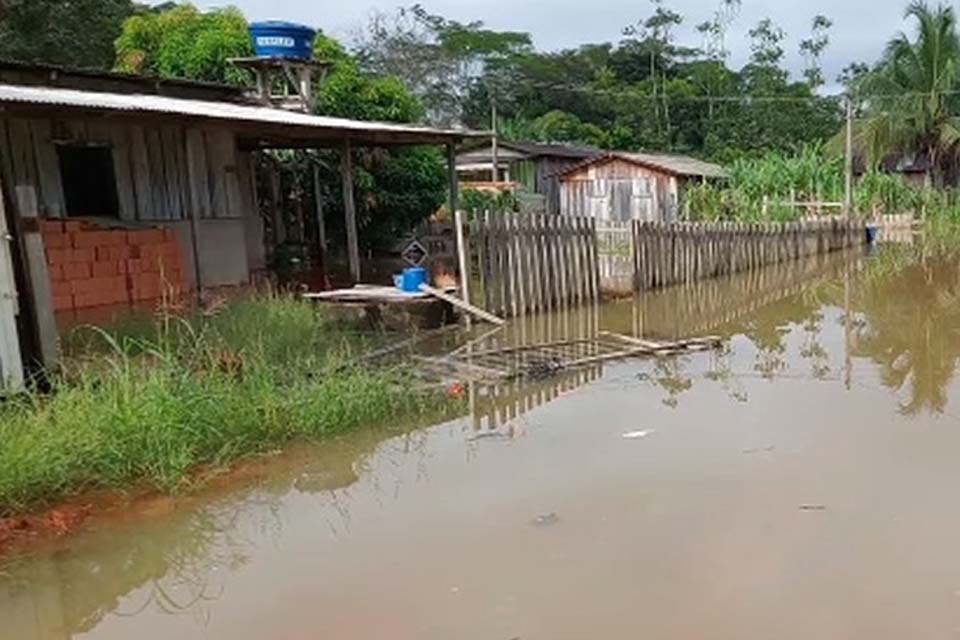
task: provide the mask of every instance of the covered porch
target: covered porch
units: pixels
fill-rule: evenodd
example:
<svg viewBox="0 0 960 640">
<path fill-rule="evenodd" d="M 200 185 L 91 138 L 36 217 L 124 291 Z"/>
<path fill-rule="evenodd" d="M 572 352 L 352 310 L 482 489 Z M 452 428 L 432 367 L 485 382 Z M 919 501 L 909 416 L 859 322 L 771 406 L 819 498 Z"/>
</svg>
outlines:
<svg viewBox="0 0 960 640">
<path fill-rule="evenodd" d="M 164 229 L 157 242 L 179 243 L 185 289 L 201 291 L 207 288 L 249 284 L 254 273 L 268 268 L 255 162 L 257 152 L 287 149 L 337 150 L 349 277 L 356 283 L 363 279 L 355 195 L 354 151 L 365 147 L 442 146 L 446 153 L 448 197 L 452 211 L 458 206 L 455 149 L 465 138 L 486 135 L 481 133 L 318 116 L 253 105 L 236 100 L 214 100 L 0 82 L 0 178 L 11 242 L 3 243 L 0 268 L 0 317 L 3 377 L 7 382 L 22 379 L 23 362 L 54 366 L 59 358 L 56 302 L 67 297 L 80 302 L 79 283 L 62 281 L 66 272 L 83 274 L 84 301 L 99 287 L 96 262 L 114 243 L 108 233 L 130 234 L 141 229 Z M 324 207 L 322 197 L 312 212 L 318 228 L 317 251 L 326 253 L 325 216 L 342 214 Z M 129 274 L 112 272 L 101 281 L 118 287 L 110 299 L 123 300 L 123 294 L 137 289 Z M 69 232 L 76 224 L 103 224 L 105 232 L 83 230 L 84 248 L 71 246 L 82 236 Z M 52 247 L 44 243 L 52 237 L 66 246 Z"/>
</svg>

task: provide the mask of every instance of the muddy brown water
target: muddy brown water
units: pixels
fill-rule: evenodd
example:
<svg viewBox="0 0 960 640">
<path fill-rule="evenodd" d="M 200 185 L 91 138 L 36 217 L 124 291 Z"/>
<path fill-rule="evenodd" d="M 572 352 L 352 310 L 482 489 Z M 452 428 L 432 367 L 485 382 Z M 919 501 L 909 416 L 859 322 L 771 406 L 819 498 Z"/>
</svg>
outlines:
<svg viewBox="0 0 960 640">
<path fill-rule="evenodd" d="M 70 538 L 0 561 L 0 637 L 15 639 L 92 638 L 356 639 L 717 638 L 952 638 L 960 634 L 960 517 L 955 507 L 960 474 L 960 387 L 955 377 L 960 347 L 960 262 L 932 260 L 897 271 L 861 256 L 839 256 L 627 300 L 550 321 L 540 319 L 508 330 L 508 340 L 554 338 L 599 329 L 656 337 L 716 333 L 729 339 L 720 351 L 663 359 L 619 362 L 523 385 L 471 390 L 472 415 L 430 428 L 366 430 L 275 460 L 273 472 L 258 480 L 153 513 L 131 513 L 119 521 L 99 522 Z"/>
</svg>

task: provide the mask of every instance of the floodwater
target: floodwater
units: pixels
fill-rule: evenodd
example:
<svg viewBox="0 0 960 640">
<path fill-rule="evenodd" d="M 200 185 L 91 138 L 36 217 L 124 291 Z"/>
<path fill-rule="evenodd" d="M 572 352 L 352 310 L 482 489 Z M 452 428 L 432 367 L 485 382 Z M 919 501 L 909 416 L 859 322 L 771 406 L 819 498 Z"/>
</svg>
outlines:
<svg viewBox="0 0 960 640">
<path fill-rule="evenodd" d="M 720 351 L 604 364 L 532 383 L 469 389 L 471 416 L 432 427 L 361 431 L 325 445 L 279 456 L 262 477 L 157 509 L 135 511 L 0 563 L 0 637 L 15 639 L 304 639 L 308 638 L 480 640 L 604 638 L 940 639 L 960 636 L 960 519 L 955 492 L 960 483 L 960 385 L 955 376 L 960 348 L 960 262 L 933 260 L 906 266 L 863 256 L 833 257 L 668 291 L 509 329 L 506 340 L 545 340 L 599 329 L 661 338 L 712 333 L 727 338 Z"/>
</svg>

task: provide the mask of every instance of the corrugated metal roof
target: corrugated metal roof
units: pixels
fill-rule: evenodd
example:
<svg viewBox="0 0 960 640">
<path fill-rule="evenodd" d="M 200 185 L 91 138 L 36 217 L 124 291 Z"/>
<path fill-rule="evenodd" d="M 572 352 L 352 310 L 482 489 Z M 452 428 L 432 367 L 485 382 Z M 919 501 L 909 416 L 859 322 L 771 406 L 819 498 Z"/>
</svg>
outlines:
<svg viewBox="0 0 960 640">
<path fill-rule="evenodd" d="M 721 166 L 689 157 L 676 155 L 618 152 L 609 152 L 580 163 L 561 172 L 560 176 L 567 176 L 589 166 L 614 160 L 620 160 L 663 171 L 677 176 L 694 177 L 706 177 L 721 178 L 727 175 Z"/>
<path fill-rule="evenodd" d="M 487 134 L 465 130 L 446 130 L 401 124 L 353 120 L 294 112 L 269 107 L 141 94 L 124 94 L 35 86 L 0 84 L 0 103 L 58 107 L 87 110 L 103 110 L 119 112 L 164 114 L 227 121 L 323 130 L 358 135 L 350 137 L 363 138 L 364 134 L 395 134 L 413 140 L 421 136 L 424 140 L 447 139 L 454 141 L 467 137 L 483 136 Z"/>
</svg>

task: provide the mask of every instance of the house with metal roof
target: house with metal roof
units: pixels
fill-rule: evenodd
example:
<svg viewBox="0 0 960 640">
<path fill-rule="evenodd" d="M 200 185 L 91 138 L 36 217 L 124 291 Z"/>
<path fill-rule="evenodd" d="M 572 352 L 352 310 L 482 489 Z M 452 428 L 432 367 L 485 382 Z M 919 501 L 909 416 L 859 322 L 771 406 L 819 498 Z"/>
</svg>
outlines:
<svg viewBox="0 0 960 640">
<path fill-rule="evenodd" d="M 0 61 L 0 190 L 5 213 L 0 220 L 0 286 L 0 387 L 22 375 L 23 360 L 50 365 L 57 360 L 57 314 L 86 307 L 159 298 L 166 283 L 184 291 L 244 284 L 265 267 L 265 221 L 260 210 L 254 159 L 257 151 L 272 149 L 319 148 L 339 150 L 349 268 L 354 282 L 361 278 L 354 194 L 352 149 L 359 147 L 387 147 L 405 145 L 441 145 L 447 149 L 451 201 L 457 198 L 454 146 L 475 134 L 464 131 L 326 117 L 265 106 L 233 87 Z M 318 208 L 316 216 L 333 215 Z"/>
<path fill-rule="evenodd" d="M 606 152 L 566 168 L 558 174 L 560 197 L 560 211 L 564 215 L 593 217 L 606 222 L 626 222 L 632 220 L 663 221 L 677 221 L 680 216 L 680 205 L 684 187 L 690 183 L 725 178 L 723 167 L 690 157 L 677 155 L 619 152 Z"/>
<path fill-rule="evenodd" d="M 565 144 L 548 144 L 516 141 L 498 140 L 495 150 L 492 143 L 487 141 L 474 145 L 467 145 L 457 153 L 457 171 L 460 179 L 464 184 L 478 188 L 492 187 L 499 188 L 523 188 L 528 192 L 544 197 L 543 207 L 547 213 L 559 214 L 560 206 L 559 174 L 564 170 L 586 160 L 604 154 L 603 150 L 588 146 Z M 496 159 L 497 168 L 494 172 L 494 155 Z"/>
</svg>

